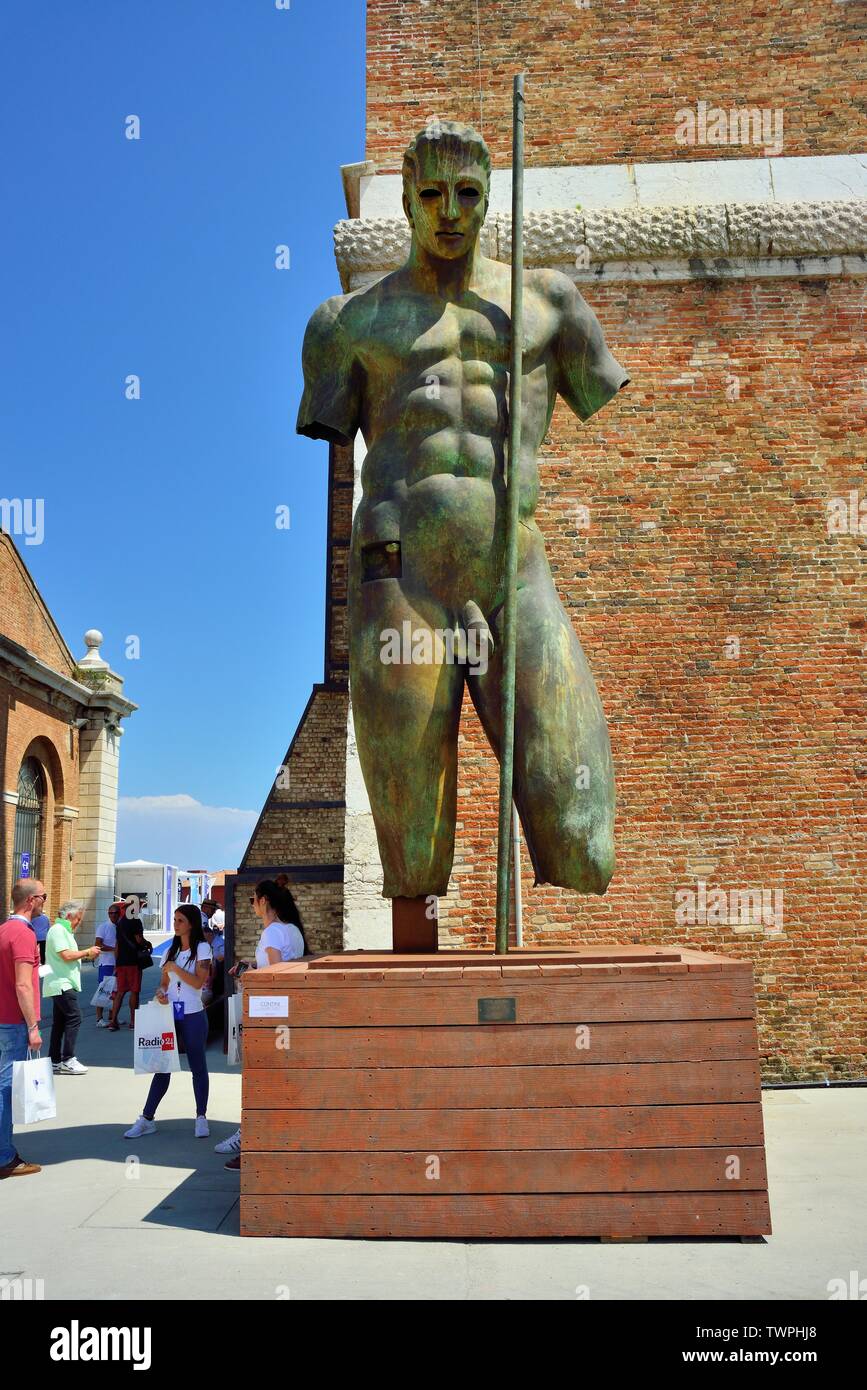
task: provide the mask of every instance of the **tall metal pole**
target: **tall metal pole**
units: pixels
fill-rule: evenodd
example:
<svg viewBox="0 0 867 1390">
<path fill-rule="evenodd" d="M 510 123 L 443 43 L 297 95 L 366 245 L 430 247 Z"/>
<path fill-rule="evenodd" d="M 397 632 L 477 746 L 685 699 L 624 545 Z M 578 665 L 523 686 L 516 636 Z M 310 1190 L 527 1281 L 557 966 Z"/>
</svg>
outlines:
<svg viewBox="0 0 867 1390">
<path fill-rule="evenodd" d="M 508 953 L 510 881 L 510 840 L 512 809 L 517 617 L 517 559 L 522 366 L 523 250 L 524 94 L 524 73 L 514 77 L 513 102 L 511 321 L 509 417 L 506 488 L 506 518 L 503 647 L 501 683 L 501 734 L 496 921 L 496 953 Z"/>
<path fill-rule="evenodd" d="M 513 872 L 515 915 L 515 943 L 517 948 L 523 948 L 522 895 L 521 872 L 521 854 L 520 850 L 521 834 L 520 822 L 517 809 L 513 803 L 512 826 L 513 854 Z"/>
</svg>

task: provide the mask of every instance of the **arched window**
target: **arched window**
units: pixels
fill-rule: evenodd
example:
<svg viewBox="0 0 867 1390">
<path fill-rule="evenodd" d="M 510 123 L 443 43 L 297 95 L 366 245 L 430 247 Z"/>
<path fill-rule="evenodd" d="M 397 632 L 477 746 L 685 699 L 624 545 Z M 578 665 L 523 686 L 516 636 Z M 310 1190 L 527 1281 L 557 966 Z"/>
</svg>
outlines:
<svg viewBox="0 0 867 1390">
<path fill-rule="evenodd" d="M 42 846 L 45 798 L 45 782 L 40 764 L 33 758 L 26 758 L 22 763 L 18 780 L 18 801 L 15 818 L 13 861 L 13 880 L 22 877 L 40 877 L 42 867 L 40 861 Z"/>
</svg>

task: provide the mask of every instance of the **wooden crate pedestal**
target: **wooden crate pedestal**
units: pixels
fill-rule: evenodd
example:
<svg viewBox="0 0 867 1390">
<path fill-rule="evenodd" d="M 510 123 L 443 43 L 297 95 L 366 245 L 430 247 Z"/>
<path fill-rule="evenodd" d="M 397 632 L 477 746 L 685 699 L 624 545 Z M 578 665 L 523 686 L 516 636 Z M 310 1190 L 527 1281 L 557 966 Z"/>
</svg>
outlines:
<svg viewBox="0 0 867 1390">
<path fill-rule="evenodd" d="M 360 952 L 329 955 L 258 971 L 245 979 L 241 1205 L 241 1234 L 266 1236 L 392 1238 L 752 1236 L 770 1233 L 752 972 L 750 963 L 693 951 L 635 946 L 509 954 L 446 952 L 429 956 Z"/>
</svg>

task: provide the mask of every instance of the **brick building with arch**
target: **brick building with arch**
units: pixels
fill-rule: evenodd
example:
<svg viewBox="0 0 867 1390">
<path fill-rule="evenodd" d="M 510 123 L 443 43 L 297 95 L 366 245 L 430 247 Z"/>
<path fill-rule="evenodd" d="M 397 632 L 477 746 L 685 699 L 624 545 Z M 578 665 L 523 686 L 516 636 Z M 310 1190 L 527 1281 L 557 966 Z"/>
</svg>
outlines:
<svg viewBox="0 0 867 1390">
<path fill-rule="evenodd" d="M 2 773 L 2 815 L 0 819 L 0 898 L 5 912 L 14 880 L 26 874 L 43 879 L 47 892 L 46 912 L 53 914 L 65 898 L 79 898 L 87 907 L 80 939 L 87 943 L 113 895 L 119 756 L 121 721 L 137 708 L 122 695 L 123 682 L 100 656 L 101 634 L 91 629 L 85 635 L 86 655 L 75 660 L 10 536 L 0 531 L 0 769 Z"/>
</svg>

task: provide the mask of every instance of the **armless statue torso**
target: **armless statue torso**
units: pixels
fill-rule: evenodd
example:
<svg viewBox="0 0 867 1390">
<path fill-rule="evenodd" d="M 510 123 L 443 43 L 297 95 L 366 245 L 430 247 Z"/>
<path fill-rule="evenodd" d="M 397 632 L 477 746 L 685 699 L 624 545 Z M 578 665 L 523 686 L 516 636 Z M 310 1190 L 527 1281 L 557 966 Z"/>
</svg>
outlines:
<svg viewBox="0 0 867 1390">
<path fill-rule="evenodd" d="M 350 687 L 359 754 L 378 835 L 386 898 L 443 894 L 447 889 L 454 848 L 458 729 L 465 680 L 494 751 L 499 749 L 501 617 L 505 524 L 504 458 L 508 436 L 509 268 L 477 255 L 464 284 L 441 291 L 409 263 L 370 288 L 326 301 L 311 319 L 304 347 L 305 392 L 297 426 L 302 433 L 346 443 L 361 429 L 367 448 L 352 533 L 349 585 Z M 525 273 L 521 443 L 514 793 L 538 881 L 596 893 L 604 892 L 613 870 L 614 789 L 608 732 L 591 672 L 554 587 L 534 513 L 538 494 L 536 454 L 548 427 L 557 393 L 585 420 L 628 380 L 605 345 L 597 320 L 567 277 L 552 271 Z M 421 660 L 384 661 L 384 633 L 439 633 L 465 625 L 468 602 L 487 620 L 495 645 L 486 669 L 455 662 L 429 643 Z"/>
</svg>

